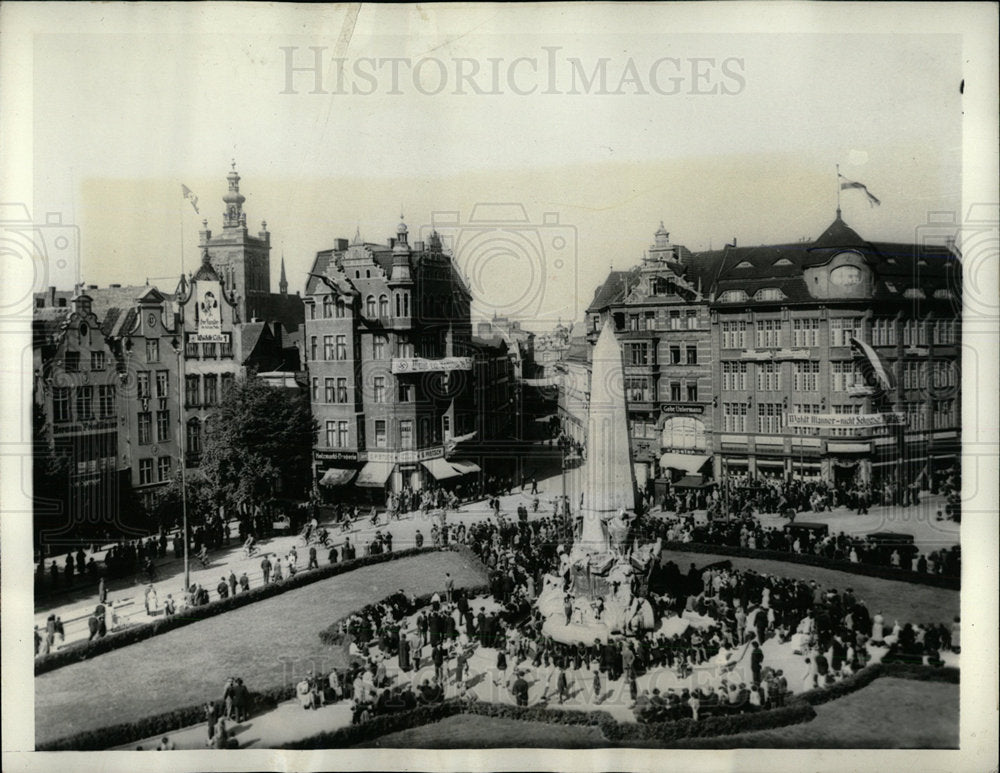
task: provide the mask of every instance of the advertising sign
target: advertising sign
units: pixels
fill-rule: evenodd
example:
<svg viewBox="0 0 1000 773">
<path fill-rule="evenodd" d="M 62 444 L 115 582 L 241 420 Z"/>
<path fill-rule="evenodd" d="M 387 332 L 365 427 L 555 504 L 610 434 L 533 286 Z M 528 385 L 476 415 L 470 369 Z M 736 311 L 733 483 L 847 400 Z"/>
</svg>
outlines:
<svg viewBox="0 0 1000 773">
<path fill-rule="evenodd" d="M 226 339 L 222 332 L 220 303 L 222 299 L 221 285 L 217 282 L 198 281 L 196 285 L 197 325 L 197 331 L 192 340 L 198 343 L 224 343 Z"/>
</svg>

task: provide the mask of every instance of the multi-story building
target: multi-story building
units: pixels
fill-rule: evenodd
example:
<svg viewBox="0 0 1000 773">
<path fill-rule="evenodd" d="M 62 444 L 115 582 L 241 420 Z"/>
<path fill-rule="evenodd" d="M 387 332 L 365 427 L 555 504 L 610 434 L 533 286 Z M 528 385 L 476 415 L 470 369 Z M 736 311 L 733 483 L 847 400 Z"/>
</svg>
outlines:
<svg viewBox="0 0 1000 773">
<path fill-rule="evenodd" d="M 587 339 L 593 346 L 604 324 L 612 324 L 622 346 L 625 377 L 623 396 L 627 406 L 634 467 L 638 487 L 647 489 L 651 480 L 667 476 L 684 481 L 682 485 L 700 485 L 701 479 L 696 476 L 712 456 L 712 379 L 708 297 L 703 289 L 711 283 L 710 262 L 699 259 L 683 246 L 672 244 L 662 223 L 642 264 L 629 271 L 613 271 L 598 289 L 587 311 Z"/>
<path fill-rule="evenodd" d="M 715 410 L 716 474 L 813 478 L 844 486 L 857 481 L 879 485 L 889 479 L 901 484 L 958 462 L 960 430 L 960 261 L 947 247 L 865 241 L 844 222 L 838 209 L 836 220 L 813 242 L 741 248 L 728 245 L 720 258 L 711 300 L 713 380 L 720 396 Z"/>
<path fill-rule="evenodd" d="M 417 490 L 429 482 L 454 478 L 456 469 L 445 461 L 446 445 L 473 432 L 475 421 L 471 379 L 474 350 L 471 339 L 470 294 L 436 233 L 427 242 L 409 244 L 407 226 L 402 222 L 388 244 L 365 243 L 358 234 L 350 244 L 339 238 L 332 249 L 317 252 L 306 288 L 305 301 L 307 309 L 304 338 L 312 409 L 319 428 L 314 456 L 318 481 L 342 494 L 351 489 L 367 489 L 376 500 L 407 487 Z"/>
<path fill-rule="evenodd" d="M 695 471 L 707 475 L 814 479 L 844 486 L 856 482 L 907 484 L 919 478 L 932 485 L 936 471 L 957 465 L 960 449 L 960 374 L 961 266 L 951 247 L 866 241 L 842 221 L 839 209 L 833 224 L 815 241 L 751 247 L 728 245 L 721 251 L 692 254 L 678 247 L 675 260 L 653 258 L 670 245 L 662 227 L 649 257 L 632 271 L 610 273 L 588 310 L 588 337 L 593 344 L 602 324 L 614 324 L 625 358 L 625 398 L 629 413 L 633 458 L 639 483 L 652 472 L 655 457 L 683 485 Z M 711 456 L 712 466 L 698 466 Z"/>
<path fill-rule="evenodd" d="M 66 305 L 36 310 L 33 325 L 33 347 L 36 485 L 36 533 L 47 545 L 77 537 L 80 528 L 92 528 L 97 524 L 123 524 L 119 472 L 122 449 L 119 433 L 120 414 L 120 375 L 115 354 L 101 329 L 100 319 L 92 311 L 90 295 L 79 293 Z M 46 480 L 44 476 L 57 468 L 62 471 Z M 91 537 L 101 532 L 89 531 Z"/>
</svg>

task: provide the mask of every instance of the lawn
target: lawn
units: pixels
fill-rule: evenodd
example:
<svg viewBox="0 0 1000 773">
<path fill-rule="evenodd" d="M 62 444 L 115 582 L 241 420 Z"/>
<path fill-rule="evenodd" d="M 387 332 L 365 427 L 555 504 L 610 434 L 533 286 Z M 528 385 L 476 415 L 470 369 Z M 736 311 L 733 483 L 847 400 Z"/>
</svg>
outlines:
<svg viewBox="0 0 1000 773">
<path fill-rule="evenodd" d="M 699 567 L 729 559 L 735 569 L 752 569 L 761 573 L 805 580 L 816 580 L 823 588 L 835 588 L 841 592 L 849 587 L 854 589 L 856 598 L 863 600 L 871 614 L 881 611 L 888 625 L 897 619 L 902 623 L 950 623 L 960 612 L 960 591 L 864 576 L 828 569 L 779 561 L 665 550 L 662 561 L 673 560 L 685 574 L 692 562 Z"/>
<path fill-rule="evenodd" d="M 816 707 L 817 717 L 809 723 L 724 738 L 727 748 L 753 747 L 776 748 L 917 748 L 956 749 L 959 743 L 959 685 L 939 682 L 925 682 L 885 677 L 846 697 Z M 712 748 L 711 742 L 691 741 L 684 748 Z"/>
<path fill-rule="evenodd" d="M 486 717 L 474 715 L 458 715 L 435 723 L 388 735 L 360 747 L 457 749 L 466 748 L 594 748 L 608 745 L 599 727 L 555 725 L 546 723 Z"/>
<path fill-rule="evenodd" d="M 816 707 L 817 717 L 811 722 L 778 729 L 711 739 L 695 739 L 670 746 L 688 748 L 957 748 L 959 739 L 959 685 L 888 678 L 880 678 L 868 686 L 842 699 Z M 363 746 L 390 748 L 493 748 L 516 747 L 556 748 L 587 748 L 617 746 L 606 741 L 598 727 L 550 725 L 545 723 L 489 718 L 472 715 L 459 715 L 439 722 L 385 736 Z M 665 748 L 650 742 L 643 743 L 625 742 L 624 747 Z"/>
<path fill-rule="evenodd" d="M 135 719 L 221 697 L 226 676 L 241 676 L 251 690 L 295 682 L 311 667 L 327 670 L 343 664 L 343 649 L 322 645 L 317 632 L 332 622 L 400 588 L 417 595 L 443 589 L 445 572 L 451 572 L 457 586 L 482 583 L 484 568 L 451 551 L 402 559 L 352 571 L 161 635 L 40 676 L 35 679 L 36 744 L 77 733 Z"/>
</svg>

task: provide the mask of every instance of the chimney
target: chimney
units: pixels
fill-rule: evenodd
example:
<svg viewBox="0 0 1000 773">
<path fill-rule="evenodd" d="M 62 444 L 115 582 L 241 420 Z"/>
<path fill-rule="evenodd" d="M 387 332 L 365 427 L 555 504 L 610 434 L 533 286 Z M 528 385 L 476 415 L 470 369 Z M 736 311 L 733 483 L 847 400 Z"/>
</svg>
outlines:
<svg viewBox="0 0 1000 773">
<path fill-rule="evenodd" d="M 122 285 L 119 283 L 113 283 L 109 285 L 110 290 L 111 289 L 117 289 L 121 288 Z"/>
<path fill-rule="evenodd" d="M 341 239 L 339 238 L 334 240 L 334 251 L 345 251 L 348 247 L 349 243 L 349 239 Z"/>
</svg>

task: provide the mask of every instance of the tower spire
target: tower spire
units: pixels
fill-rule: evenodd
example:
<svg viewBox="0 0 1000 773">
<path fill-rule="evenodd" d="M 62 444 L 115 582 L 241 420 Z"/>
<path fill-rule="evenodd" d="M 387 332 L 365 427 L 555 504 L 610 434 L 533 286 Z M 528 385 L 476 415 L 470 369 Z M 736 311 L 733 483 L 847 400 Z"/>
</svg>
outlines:
<svg viewBox="0 0 1000 773">
<path fill-rule="evenodd" d="M 836 178 L 837 188 L 837 198 L 836 219 L 839 220 L 841 219 L 841 206 L 840 202 L 841 182 L 841 174 L 839 170 L 839 164 L 836 164 L 837 180 Z"/>
<path fill-rule="evenodd" d="M 243 210 L 242 206 L 246 199 L 240 192 L 239 187 L 240 177 L 236 169 L 236 163 L 233 159 L 231 172 L 227 176 L 228 190 L 222 199 L 226 205 L 223 221 L 224 227 L 246 227 L 246 216 Z"/>
<path fill-rule="evenodd" d="M 279 292 L 283 295 L 287 295 L 288 285 L 286 276 L 285 261 L 283 252 L 282 251 L 279 286 Z"/>
</svg>

